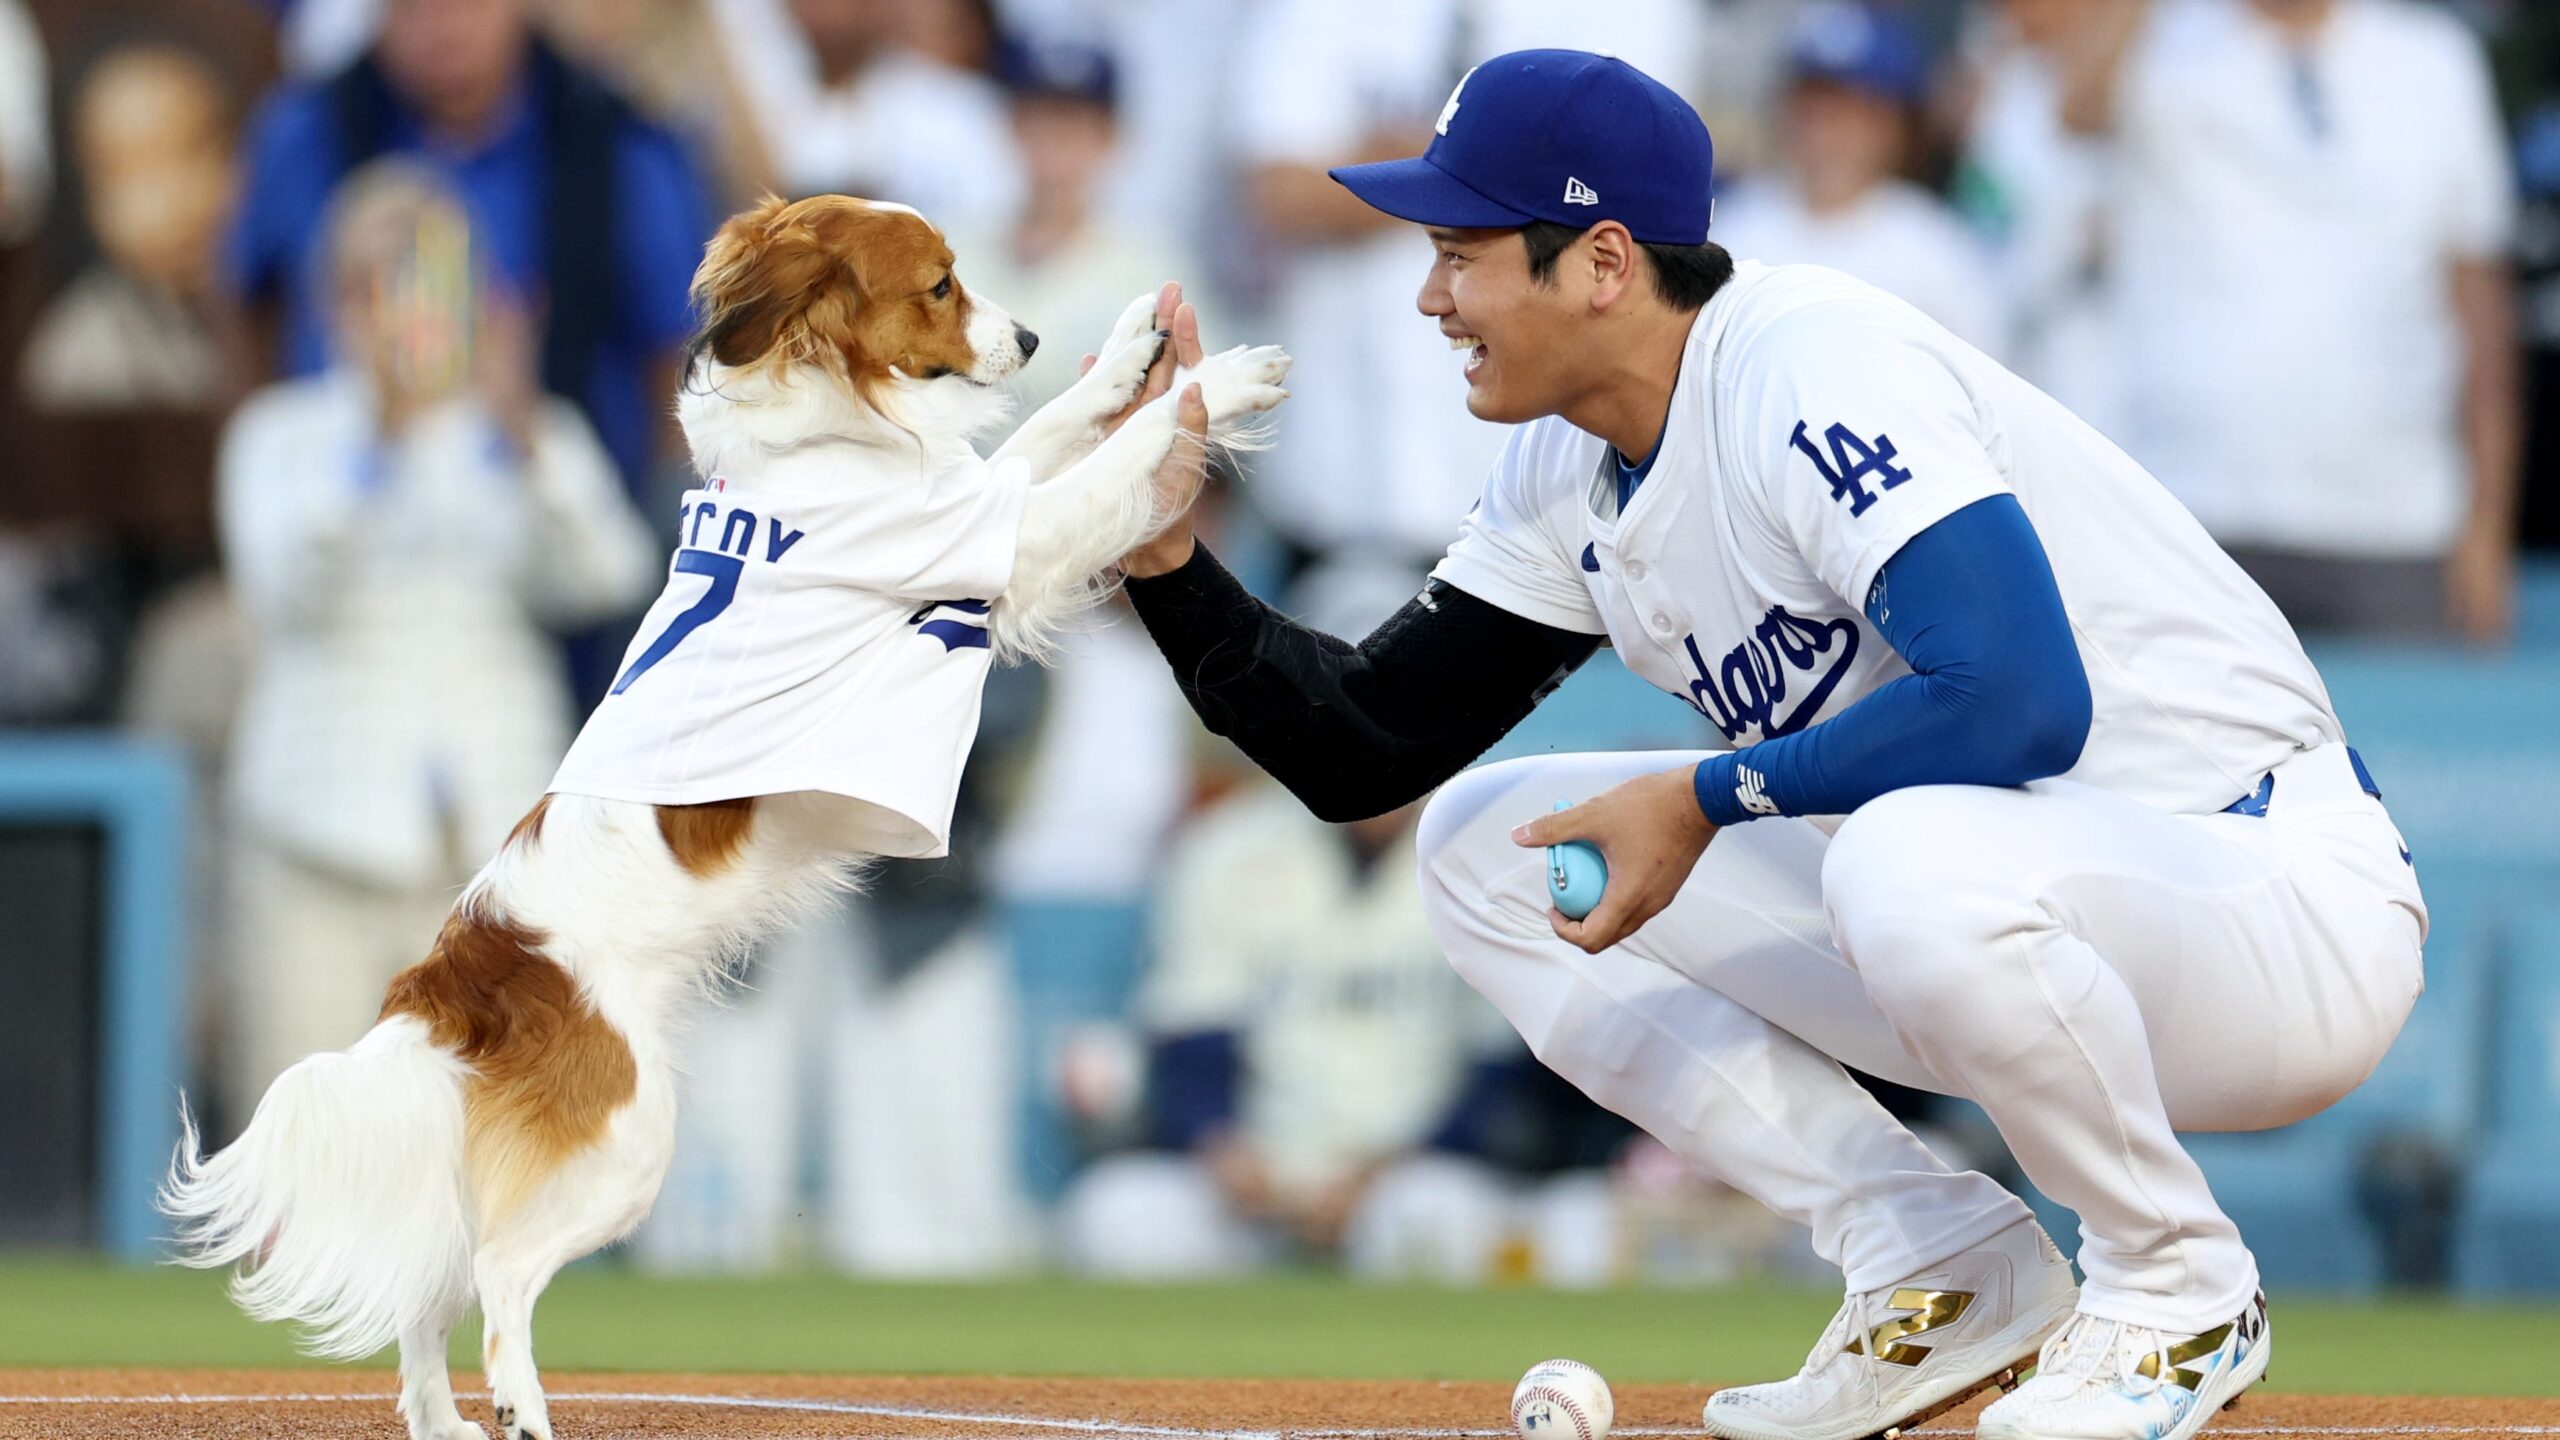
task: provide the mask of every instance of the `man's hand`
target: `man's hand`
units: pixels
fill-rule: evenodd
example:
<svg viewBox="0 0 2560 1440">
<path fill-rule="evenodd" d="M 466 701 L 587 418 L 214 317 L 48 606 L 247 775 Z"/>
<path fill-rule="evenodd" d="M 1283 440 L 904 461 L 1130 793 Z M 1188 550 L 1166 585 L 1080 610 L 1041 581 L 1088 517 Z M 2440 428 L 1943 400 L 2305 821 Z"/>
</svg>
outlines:
<svg viewBox="0 0 2560 1440">
<path fill-rule="evenodd" d="M 1147 373 L 1145 381 L 1130 404 L 1104 422 L 1105 435 L 1114 432 L 1145 405 L 1167 393 L 1176 369 L 1196 365 L 1204 358 L 1195 310 L 1182 300 L 1179 282 L 1167 282 L 1159 291 L 1155 313 L 1155 328 L 1166 333 L 1170 338 Z M 1099 357 L 1088 352 L 1079 363 L 1079 375 L 1090 372 Z"/>
<path fill-rule="evenodd" d="M 1600 904 L 1583 920 L 1573 921 L 1551 907 L 1548 918 L 1557 936 L 1592 954 L 1625 940 L 1667 907 L 1679 892 L 1717 829 L 1698 808 L 1693 787 L 1694 767 L 1682 767 L 1629 780 L 1580 805 L 1540 817 L 1513 830 L 1515 844 L 1537 848 L 1577 839 L 1596 845 L 1608 866 L 1608 880 Z"/>
<path fill-rule="evenodd" d="M 1192 385 L 1177 401 L 1178 438 L 1155 474 L 1161 511 L 1172 517 L 1163 531 L 1122 558 L 1119 568 L 1125 575 L 1142 578 L 1166 573 L 1189 561 L 1195 545 L 1190 513 L 1204 478 L 1208 414 L 1198 386 Z M 1167 393 L 1177 369 L 1197 366 L 1205 357 L 1195 308 L 1181 299 L 1180 284 L 1168 282 L 1158 296 L 1156 324 L 1171 337 L 1132 404 L 1104 423 L 1106 434 L 1115 430 L 1140 408 Z M 1081 368 L 1089 370 L 1097 357 L 1086 355 Z"/>
</svg>

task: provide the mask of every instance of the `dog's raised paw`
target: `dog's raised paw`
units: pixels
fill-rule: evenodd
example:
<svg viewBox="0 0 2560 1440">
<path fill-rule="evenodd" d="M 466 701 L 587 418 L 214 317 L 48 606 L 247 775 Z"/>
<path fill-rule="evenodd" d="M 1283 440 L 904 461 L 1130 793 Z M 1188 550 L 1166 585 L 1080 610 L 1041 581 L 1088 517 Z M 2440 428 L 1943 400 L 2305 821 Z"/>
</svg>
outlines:
<svg viewBox="0 0 2560 1440">
<path fill-rule="evenodd" d="M 1291 356 L 1279 346 L 1240 346 L 1206 358 L 1188 378 L 1200 384 L 1213 434 L 1273 408 L 1286 399 L 1287 391 L 1280 386 L 1291 366 Z"/>
<path fill-rule="evenodd" d="M 1100 352 L 1105 358 L 1123 346 L 1137 343 L 1140 339 L 1156 329 L 1155 319 L 1158 296 L 1156 292 L 1149 292 L 1139 296 L 1128 304 L 1115 322 Z"/>
<path fill-rule="evenodd" d="M 1096 404 L 1104 414 L 1116 412 L 1136 396 L 1150 370 L 1168 342 L 1168 335 L 1154 326 L 1156 296 L 1149 294 L 1132 301 L 1118 320 L 1084 383 L 1096 387 Z"/>
</svg>

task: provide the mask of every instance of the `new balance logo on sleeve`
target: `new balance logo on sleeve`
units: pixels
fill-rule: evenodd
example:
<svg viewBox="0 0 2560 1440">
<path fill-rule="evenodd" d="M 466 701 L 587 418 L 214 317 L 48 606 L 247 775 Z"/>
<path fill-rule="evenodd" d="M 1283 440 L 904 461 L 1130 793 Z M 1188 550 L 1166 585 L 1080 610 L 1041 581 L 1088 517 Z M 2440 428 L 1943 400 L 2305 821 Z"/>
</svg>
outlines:
<svg viewBox="0 0 2560 1440">
<path fill-rule="evenodd" d="M 1744 809 L 1756 815 L 1771 816 L 1781 813 L 1779 806 L 1765 795 L 1765 778 L 1747 765 L 1738 765 L 1736 769 L 1737 779 L 1737 799 Z"/>
<path fill-rule="evenodd" d="M 1577 178 L 1569 176 L 1563 198 L 1563 204 L 1588 206 L 1598 204 L 1600 198 L 1592 188 Z"/>
</svg>

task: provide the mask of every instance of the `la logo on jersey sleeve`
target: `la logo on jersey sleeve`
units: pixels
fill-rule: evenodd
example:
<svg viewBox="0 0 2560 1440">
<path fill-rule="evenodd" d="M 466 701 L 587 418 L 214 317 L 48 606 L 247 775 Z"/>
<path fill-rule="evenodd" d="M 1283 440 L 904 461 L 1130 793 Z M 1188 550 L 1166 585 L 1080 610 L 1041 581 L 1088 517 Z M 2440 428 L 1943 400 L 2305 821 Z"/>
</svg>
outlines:
<svg viewBox="0 0 2560 1440">
<path fill-rule="evenodd" d="M 1912 472 L 1895 464 L 1899 451 L 1890 436 L 1879 432 L 1870 443 L 1842 422 L 1831 422 L 1822 434 L 1829 454 L 1816 445 L 1810 431 L 1810 422 L 1799 419 L 1790 438 L 1791 446 L 1808 458 L 1826 483 L 1834 503 L 1845 504 L 1851 517 L 1863 516 L 1877 501 L 1880 491 L 1890 491 L 1913 478 Z"/>
</svg>

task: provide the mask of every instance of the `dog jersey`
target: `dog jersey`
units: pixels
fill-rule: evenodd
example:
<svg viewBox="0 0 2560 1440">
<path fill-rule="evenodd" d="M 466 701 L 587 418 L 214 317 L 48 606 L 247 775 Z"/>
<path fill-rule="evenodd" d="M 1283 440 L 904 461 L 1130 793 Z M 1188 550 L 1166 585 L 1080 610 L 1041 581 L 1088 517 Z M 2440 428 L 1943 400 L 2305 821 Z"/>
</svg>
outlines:
<svg viewBox="0 0 2560 1440">
<path fill-rule="evenodd" d="M 637 631 L 609 693 L 588 719 L 553 780 L 551 790 L 646 803 L 693 803 L 802 791 L 826 792 L 857 802 L 848 818 L 847 847 L 892 857 L 944 855 L 959 782 L 979 721 L 982 688 L 990 666 L 989 607 L 1009 582 L 1030 475 L 1027 464 L 966 458 L 930 472 L 901 461 L 884 474 L 877 454 L 837 441 L 772 454 L 754 474 L 723 473 L 684 495 L 668 583 Z"/>
<path fill-rule="evenodd" d="M 1994 495 L 2014 494 L 2046 549 L 2092 692 L 2092 730 L 2070 777 L 2179 813 L 2221 810 L 2293 751 L 2342 738 L 2323 685 L 2280 612 L 2147 471 L 2063 407 L 1901 301 L 1834 270 L 1747 262 L 1693 321 L 1665 427 L 1647 477 L 1620 511 L 1613 448 L 1555 416 L 1519 428 L 1435 576 L 1530 620 L 1607 637 L 1631 670 L 1694 707 L 1736 748 L 1803 730 L 1908 671 L 1863 613 L 1885 563 L 1908 540 L 1955 511 Z"/>
</svg>

